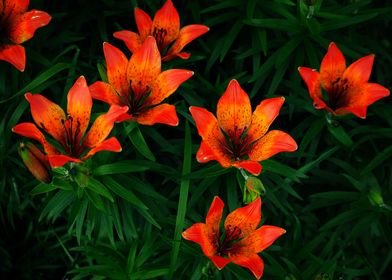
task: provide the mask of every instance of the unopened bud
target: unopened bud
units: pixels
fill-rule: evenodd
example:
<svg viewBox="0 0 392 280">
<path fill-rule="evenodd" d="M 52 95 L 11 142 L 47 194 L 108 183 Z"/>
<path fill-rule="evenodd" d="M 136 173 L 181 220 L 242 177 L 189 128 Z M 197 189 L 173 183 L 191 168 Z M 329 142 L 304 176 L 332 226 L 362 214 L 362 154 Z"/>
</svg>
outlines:
<svg viewBox="0 0 392 280">
<path fill-rule="evenodd" d="M 264 195 L 266 191 L 263 184 L 262 184 L 261 180 L 253 176 L 249 176 L 246 180 L 245 183 L 243 201 L 246 205 L 252 202 L 262 195 Z"/>
<path fill-rule="evenodd" d="M 18 151 L 21 158 L 23 162 L 28 169 L 34 177 L 43 182 L 47 184 L 51 182 L 50 166 L 48 161 L 45 155 L 33 144 L 28 142 L 29 143 L 21 143 Z"/>
<path fill-rule="evenodd" d="M 372 204 L 376 206 L 383 206 L 384 204 L 383 198 L 381 194 L 381 191 L 377 188 L 371 188 L 368 194 L 368 198 L 371 204 Z"/>
</svg>

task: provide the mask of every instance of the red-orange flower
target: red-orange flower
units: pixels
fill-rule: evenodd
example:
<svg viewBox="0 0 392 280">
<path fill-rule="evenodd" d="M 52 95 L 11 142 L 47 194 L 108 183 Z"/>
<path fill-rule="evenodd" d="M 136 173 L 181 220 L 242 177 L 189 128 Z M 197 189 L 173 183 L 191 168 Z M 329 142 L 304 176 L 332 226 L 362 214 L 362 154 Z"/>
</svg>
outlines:
<svg viewBox="0 0 392 280">
<path fill-rule="evenodd" d="M 185 52 L 181 52 L 186 45 L 209 30 L 207 26 L 195 24 L 186 26 L 180 29 L 180 20 L 179 15 L 171 0 L 167 0 L 161 9 L 159 9 L 152 20 L 150 16 L 142 10 L 136 7 L 134 13 L 139 34 L 125 30 L 120 31 L 113 33 L 114 37 L 124 41 L 131 52 L 136 52 L 142 45 L 145 40 L 148 36 L 154 36 L 157 42 L 158 47 L 163 57 L 161 61 L 168 61 L 176 57 L 179 57 L 183 59 L 188 59 L 191 55 Z M 171 47 L 168 46 L 172 43 Z"/>
<path fill-rule="evenodd" d="M 281 107 L 284 101 L 283 97 L 266 99 L 259 104 L 253 114 L 249 97 L 240 86 L 236 80 L 232 80 L 217 105 L 217 118 L 210 112 L 206 109 L 194 106 L 190 107 L 190 111 L 195 121 L 199 134 L 202 138 L 201 144 L 196 156 L 198 161 L 203 163 L 212 160 L 216 160 L 225 168 L 232 166 L 239 168 L 243 168 L 253 174 L 258 175 L 262 168 L 259 162 L 268 158 L 278 153 L 286 151 L 296 151 L 297 145 L 293 138 L 285 132 L 277 130 L 273 130 L 266 133 L 270 125 L 278 115 Z"/>
<path fill-rule="evenodd" d="M 224 223 L 224 230 L 222 234 L 220 232 L 220 225 L 224 204 L 222 200 L 216 196 L 213 201 L 207 214 L 205 223 L 196 223 L 182 233 L 183 238 L 197 243 L 200 245 L 203 252 L 215 265 L 218 269 L 222 269 L 226 265 L 231 262 L 249 269 L 257 279 L 261 279 L 264 268 L 264 263 L 258 254 L 269 246 L 279 237 L 287 231 L 279 227 L 266 225 L 256 229 L 260 222 L 261 218 L 261 199 L 259 198 L 248 205 L 244 207 L 239 208 L 228 214 Z"/>
<path fill-rule="evenodd" d="M 61 107 L 39 94 L 26 93 L 25 97 L 30 104 L 32 117 L 37 125 L 53 138 L 56 140 L 59 145 L 54 146 L 48 142 L 44 135 L 37 127 L 34 123 L 22 123 L 15 126 L 12 131 L 23 136 L 36 140 L 41 143 L 52 167 L 59 167 L 68 162 L 80 162 L 90 157 L 99 151 L 105 150 L 115 152 L 121 152 L 121 146 L 117 139 L 113 137 L 106 139 L 113 127 L 115 121 L 129 109 L 125 106 L 124 108 L 117 105 L 112 105 L 107 113 L 99 116 L 95 121 L 86 135 L 85 133 L 89 124 L 92 105 L 92 98 L 85 79 L 82 75 L 75 83 L 68 93 L 68 97 L 67 116 L 64 112 Z"/>
<path fill-rule="evenodd" d="M 161 123 L 173 126 L 178 125 L 178 118 L 174 106 L 166 103 L 160 104 L 163 100 L 169 96 L 185 81 L 193 75 L 192 71 L 180 69 L 172 69 L 161 72 L 161 58 L 154 38 L 149 36 L 145 41 L 140 49 L 133 54 L 129 61 L 121 51 L 108 43 L 104 43 L 103 47 L 106 60 L 108 83 L 97 81 L 89 87 L 93 98 L 103 101 L 111 105 L 129 106 L 128 114 L 124 115 L 120 120 L 133 120 L 144 125 L 152 125 L 156 123 Z"/>
<path fill-rule="evenodd" d="M 37 10 L 33 10 L 27 11 L 29 3 L 29 0 L 4 0 L 0 2 L 0 59 L 9 62 L 20 71 L 24 71 L 26 60 L 24 47 L 19 45 L 32 38 L 37 29 L 46 25 L 50 22 L 51 16 L 45 12 Z"/>
<path fill-rule="evenodd" d="M 373 54 L 360 58 L 348 67 L 346 67 L 345 59 L 343 55 L 336 45 L 332 42 L 329 46 L 327 54 L 324 57 L 320 66 L 320 73 L 313 69 L 306 67 L 299 67 L 298 69 L 302 78 L 308 86 L 309 93 L 314 102 L 313 104 L 316 109 L 324 109 L 335 115 L 344 115 L 351 113 L 361 118 L 366 118 L 367 107 L 378 100 L 390 94 L 388 89 L 376 83 L 368 83 L 371 73 L 374 58 Z"/>
</svg>

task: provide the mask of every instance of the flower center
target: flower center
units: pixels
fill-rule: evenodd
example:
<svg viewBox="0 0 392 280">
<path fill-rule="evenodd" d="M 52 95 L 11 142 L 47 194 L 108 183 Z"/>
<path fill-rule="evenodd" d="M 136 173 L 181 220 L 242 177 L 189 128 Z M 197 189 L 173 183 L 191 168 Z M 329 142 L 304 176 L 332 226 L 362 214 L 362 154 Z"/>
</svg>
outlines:
<svg viewBox="0 0 392 280">
<path fill-rule="evenodd" d="M 122 98 L 123 100 L 124 105 L 128 106 L 129 108 L 128 113 L 135 116 L 139 114 L 145 110 L 148 106 L 145 103 L 145 101 L 150 94 L 151 93 L 151 89 L 149 85 L 143 86 L 141 82 L 139 81 L 136 86 L 132 87 L 132 81 L 130 81 L 130 89 L 127 98 Z"/>
<path fill-rule="evenodd" d="M 349 85 L 347 78 L 341 79 L 340 77 L 333 81 L 330 88 L 327 92 L 323 92 L 323 97 L 327 104 L 331 109 L 335 111 L 337 109 L 345 106 L 347 98 L 347 93 Z"/>
<path fill-rule="evenodd" d="M 165 38 L 167 34 L 167 30 L 163 28 L 159 28 L 155 27 L 154 26 L 153 35 L 155 38 L 159 51 L 162 52 L 166 46 L 164 44 Z"/>
<path fill-rule="evenodd" d="M 240 228 L 236 226 L 229 225 L 225 232 L 223 236 L 223 241 L 220 242 L 218 249 L 218 255 L 225 256 L 223 255 L 227 255 L 233 250 L 232 245 L 239 241 L 239 240 L 241 236 L 242 232 Z"/>
<path fill-rule="evenodd" d="M 61 122 L 64 128 L 66 135 L 66 140 L 65 147 L 63 144 L 63 147 L 68 154 L 72 157 L 78 158 L 82 153 L 83 153 L 84 149 L 78 142 L 80 140 L 78 136 L 79 136 L 80 132 L 80 121 L 78 120 L 75 121 L 72 117 L 73 116 L 68 116 L 66 120 L 62 119 Z M 76 130 L 75 128 L 76 125 Z"/>
<path fill-rule="evenodd" d="M 229 133 L 231 132 L 230 130 L 228 135 L 225 131 L 221 130 L 223 134 L 225 137 L 225 142 L 220 144 L 222 144 L 222 146 L 231 157 L 233 161 L 241 160 L 242 159 L 247 156 L 248 152 L 252 145 L 248 140 L 246 136 L 247 129 L 246 127 L 241 131 L 243 132 L 239 133 L 240 132 L 236 126 L 233 133 Z"/>
</svg>

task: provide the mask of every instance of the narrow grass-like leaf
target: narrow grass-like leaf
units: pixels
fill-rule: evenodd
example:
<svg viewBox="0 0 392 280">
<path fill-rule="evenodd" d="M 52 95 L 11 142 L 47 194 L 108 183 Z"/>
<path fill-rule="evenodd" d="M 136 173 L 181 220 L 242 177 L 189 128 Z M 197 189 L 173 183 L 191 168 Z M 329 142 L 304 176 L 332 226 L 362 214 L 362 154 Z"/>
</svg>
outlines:
<svg viewBox="0 0 392 280">
<path fill-rule="evenodd" d="M 131 203 L 137 207 L 142 208 L 140 209 L 148 210 L 148 208 L 131 190 L 127 189 L 121 185 L 112 178 L 106 175 L 103 179 L 104 184 L 113 192 L 123 199 L 124 199 Z"/>
<path fill-rule="evenodd" d="M 114 174 L 126 173 L 137 172 L 141 172 L 145 171 L 149 169 L 147 166 L 141 166 L 131 161 L 120 161 L 122 162 L 118 162 L 99 166 L 99 167 L 95 168 L 93 172 L 94 176 L 100 176 Z"/>
<path fill-rule="evenodd" d="M 185 177 L 191 172 L 192 145 L 191 134 L 189 124 L 187 121 L 185 124 L 184 153 L 183 166 L 182 172 L 182 176 L 180 188 L 180 195 L 178 205 L 177 215 L 176 220 L 175 231 L 173 239 L 173 247 L 171 255 L 170 262 L 169 279 L 171 279 L 175 270 L 177 266 L 177 260 L 179 252 L 181 241 L 181 235 L 183 228 L 186 212 L 189 188 L 190 183 L 190 179 Z"/>
</svg>

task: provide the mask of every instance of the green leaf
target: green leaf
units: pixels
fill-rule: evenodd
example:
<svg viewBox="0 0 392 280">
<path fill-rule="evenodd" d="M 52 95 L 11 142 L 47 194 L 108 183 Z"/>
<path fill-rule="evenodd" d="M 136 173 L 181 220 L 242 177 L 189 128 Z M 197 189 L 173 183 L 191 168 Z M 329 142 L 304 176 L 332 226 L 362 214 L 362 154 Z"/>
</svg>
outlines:
<svg viewBox="0 0 392 280">
<path fill-rule="evenodd" d="M 0 100 L 0 104 L 4 103 L 25 93 L 31 91 L 35 88 L 42 84 L 58 73 L 73 66 L 72 64 L 64 63 L 59 63 L 50 67 L 50 68 L 43 72 L 34 79 L 28 84 L 16 93 L 10 97 L 6 99 L 2 100 Z"/>
<path fill-rule="evenodd" d="M 346 147 L 352 147 L 354 144 L 350 136 L 349 136 L 341 125 L 336 125 L 328 123 L 327 128 L 328 126 L 328 129 L 335 138 Z"/>
<path fill-rule="evenodd" d="M 128 136 L 134 146 L 143 156 L 152 161 L 156 161 L 155 157 L 148 146 L 138 126 L 136 125 L 129 131 Z"/>
<path fill-rule="evenodd" d="M 361 173 L 361 176 L 364 176 L 372 171 L 381 164 L 385 162 L 386 160 L 391 158 L 392 156 L 392 146 L 390 146 L 383 151 L 381 152 L 368 163 L 363 169 Z"/>
<path fill-rule="evenodd" d="M 146 210 L 148 210 L 148 208 L 131 190 L 127 189 L 121 185 L 112 178 L 106 175 L 103 179 L 104 184 L 113 192 L 119 196 L 120 197 L 126 200 L 134 205 L 139 208 Z"/>
<path fill-rule="evenodd" d="M 96 168 L 95 168 L 93 172 L 94 176 L 100 176 L 112 174 L 130 173 L 133 172 L 141 172 L 145 171 L 149 169 L 149 167 L 145 166 L 138 165 L 138 164 L 132 161 L 120 161 L 122 162 L 118 162 L 110 164 L 103 165 Z"/>
<path fill-rule="evenodd" d="M 111 194 L 108 190 L 105 185 L 98 181 L 93 178 L 90 178 L 87 188 L 92 191 L 107 198 L 108 199 L 112 202 L 114 202 L 113 196 Z"/>
<path fill-rule="evenodd" d="M 173 243 L 174 241 L 171 257 L 169 275 L 169 279 L 172 279 L 173 274 L 176 269 L 177 265 L 177 261 L 180 248 L 181 240 L 181 234 L 183 230 L 184 223 L 186 212 L 188 196 L 190 181 L 189 177 L 186 177 L 191 171 L 192 146 L 192 142 L 189 124 L 186 120 L 185 127 L 184 152 L 183 167 L 182 172 L 182 176 L 180 188 L 180 195 L 178 205 L 174 237 L 173 238 Z"/>
<path fill-rule="evenodd" d="M 90 189 L 86 189 L 84 190 L 88 198 L 96 208 L 104 212 L 105 212 L 106 209 L 105 208 L 104 203 L 102 199 L 96 192 L 92 191 L 88 190 Z"/>
<path fill-rule="evenodd" d="M 30 192 L 32 196 L 34 196 L 40 194 L 45 193 L 58 189 L 58 187 L 52 184 L 39 183 L 41 184 L 38 185 Z"/>
<path fill-rule="evenodd" d="M 60 215 L 60 214 L 74 199 L 75 198 L 73 192 L 69 191 L 59 190 L 50 200 L 42 211 L 38 221 L 41 221 L 46 216 L 48 220 L 53 219 L 53 220 Z"/>
</svg>

